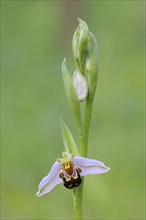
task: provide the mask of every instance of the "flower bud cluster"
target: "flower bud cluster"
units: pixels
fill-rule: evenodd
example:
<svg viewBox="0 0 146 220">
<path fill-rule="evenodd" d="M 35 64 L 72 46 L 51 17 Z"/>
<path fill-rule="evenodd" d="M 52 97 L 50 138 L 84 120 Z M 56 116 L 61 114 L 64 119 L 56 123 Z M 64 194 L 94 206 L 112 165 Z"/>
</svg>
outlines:
<svg viewBox="0 0 146 220">
<path fill-rule="evenodd" d="M 98 50 L 97 43 L 92 33 L 88 31 L 88 27 L 86 23 L 80 19 L 77 20 L 79 20 L 79 24 L 74 34 L 73 39 L 72 45 L 74 58 L 76 64 L 76 68 L 78 72 L 73 78 L 74 84 L 79 100 L 82 101 L 86 99 L 87 95 L 85 91 L 86 90 L 90 97 L 93 98 L 95 93 L 97 81 L 98 65 Z M 82 93 L 83 94 L 83 98 L 78 95 Z M 82 74 L 83 78 L 79 80 L 79 77 L 80 79 Z M 83 91 L 80 90 L 79 87 L 83 89 Z M 87 87 L 85 90 L 85 83 Z M 78 87 L 77 84 L 81 84 Z M 87 81 L 87 83 L 84 82 Z M 80 83 L 77 82 L 79 81 Z"/>
</svg>

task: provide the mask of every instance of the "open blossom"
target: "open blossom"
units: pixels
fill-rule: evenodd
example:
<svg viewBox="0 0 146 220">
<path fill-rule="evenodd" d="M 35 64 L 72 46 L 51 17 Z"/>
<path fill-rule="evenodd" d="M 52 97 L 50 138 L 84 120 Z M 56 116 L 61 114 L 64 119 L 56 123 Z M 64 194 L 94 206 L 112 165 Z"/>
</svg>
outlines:
<svg viewBox="0 0 146 220">
<path fill-rule="evenodd" d="M 65 158 L 58 159 L 53 165 L 48 175 L 42 179 L 39 185 L 38 189 L 37 196 L 41 196 L 45 194 L 50 192 L 53 188 L 59 184 L 64 183 L 65 188 L 71 189 L 80 185 L 82 181 L 81 177 L 90 174 L 101 174 L 109 171 L 110 169 L 111 168 L 106 167 L 104 163 L 100 161 L 72 155 L 73 154 L 67 154 L 67 152 Z"/>
</svg>

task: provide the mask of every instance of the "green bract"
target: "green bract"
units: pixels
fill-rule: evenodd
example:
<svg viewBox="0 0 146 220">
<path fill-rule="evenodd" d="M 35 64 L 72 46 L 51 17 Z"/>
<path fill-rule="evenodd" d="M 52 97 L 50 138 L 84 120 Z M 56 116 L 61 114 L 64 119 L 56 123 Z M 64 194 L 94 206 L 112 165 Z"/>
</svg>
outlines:
<svg viewBox="0 0 146 220">
<path fill-rule="evenodd" d="M 62 64 L 62 71 L 64 84 L 66 95 L 72 111 L 74 115 L 78 128 L 80 134 L 82 134 L 82 125 L 81 118 L 80 103 L 77 96 L 72 80 L 72 79 L 66 67 L 66 60 L 65 58 Z"/>
<path fill-rule="evenodd" d="M 85 74 L 87 78 L 89 93 L 89 95 L 92 99 L 94 96 L 95 92 L 97 83 L 98 67 L 98 50 L 97 43 L 92 33 L 90 31 L 90 45 L 86 58 L 84 70 Z"/>
<path fill-rule="evenodd" d="M 65 124 L 62 119 L 60 121 L 62 133 L 64 146 L 67 153 L 70 153 L 75 155 L 79 155 L 79 153 L 77 147 L 70 131 Z"/>
</svg>

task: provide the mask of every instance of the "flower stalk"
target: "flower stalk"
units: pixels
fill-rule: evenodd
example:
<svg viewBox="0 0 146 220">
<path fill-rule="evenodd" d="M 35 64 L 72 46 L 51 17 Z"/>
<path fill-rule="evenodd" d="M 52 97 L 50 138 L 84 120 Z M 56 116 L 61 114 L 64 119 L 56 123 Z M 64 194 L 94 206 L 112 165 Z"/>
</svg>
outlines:
<svg viewBox="0 0 146 220">
<path fill-rule="evenodd" d="M 91 118 L 92 114 L 93 100 L 89 96 L 86 101 L 85 117 L 84 120 L 84 134 L 81 138 L 80 136 L 80 155 L 86 157 L 87 157 L 88 143 L 89 130 L 90 126 Z M 82 219 L 83 205 L 83 190 L 84 180 L 82 180 L 82 185 L 78 188 L 76 189 L 75 200 L 75 218 L 76 220 L 80 220 Z"/>
<path fill-rule="evenodd" d="M 98 50 L 96 41 L 94 37 L 90 31 L 89 33 L 88 27 L 86 23 L 80 19 L 79 20 L 79 25 L 76 30 L 73 39 L 73 49 L 74 59 L 76 64 L 76 68 L 82 72 L 82 73 L 85 77 L 87 81 L 88 87 L 88 95 L 86 99 L 85 113 L 84 117 L 83 126 L 83 134 L 80 138 L 80 155 L 87 158 L 89 131 L 92 113 L 93 104 L 95 91 L 96 89 L 97 82 L 98 60 Z M 76 189 L 75 200 L 75 218 L 78 219 L 82 219 L 82 210 L 83 204 L 82 206 L 83 196 L 83 182 L 80 187 Z"/>
</svg>

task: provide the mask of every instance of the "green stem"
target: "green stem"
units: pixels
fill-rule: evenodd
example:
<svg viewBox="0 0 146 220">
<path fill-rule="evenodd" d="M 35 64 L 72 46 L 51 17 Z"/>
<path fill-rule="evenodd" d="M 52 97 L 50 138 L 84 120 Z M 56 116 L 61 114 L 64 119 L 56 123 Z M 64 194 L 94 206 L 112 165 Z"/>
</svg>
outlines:
<svg viewBox="0 0 146 220">
<path fill-rule="evenodd" d="M 84 129 L 81 136 L 80 137 L 80 156 L 87 157 L 88 144 L 88 140 L 90 124 L 91 120 L 92 112 L 93 103 L 93 99 L 91 99 L 88 95 L 86 102 L 85 116 L 84 121 Z M 84 180 L 82 178 L 82 184 L 76 189 L 75 196 L 75 219 L 77 220 L 81 220 L 82 218 L 82 209 L 83 191 Z"/>
<path fill-rule="evenodd" d="M 81 185 L 80 186 L 80 187 L 77 188 L 75 192 L 75 219 L 78 220 L 82 220 L 82 207 L 83 209 L 82 205 L 82 201 L 83 195 L 82 197 L 83 193 L 83 181 Z"/>
<path fill-rule="evenodd" d="M 88 96 L 86 102 L 85 116 L 84 121 L 84 134 L 82 138 L 80 140 L 80 155 L 84 157 L 87 157 L 88 143 L 89 130 L 90 126 L 91 119 L 92 113 L 93 103 L 93 99 Z"/>
</svg>

